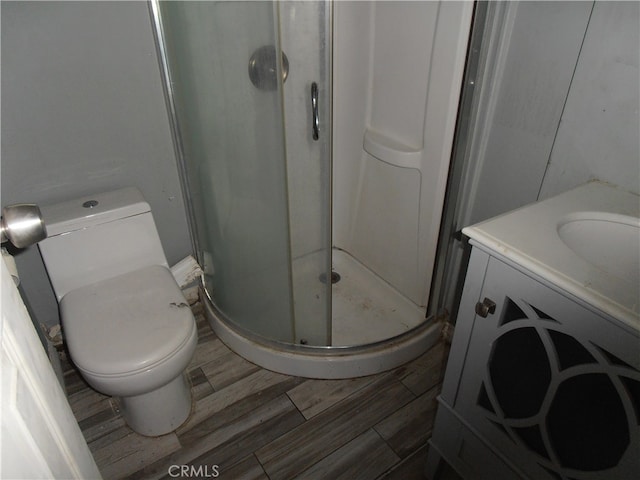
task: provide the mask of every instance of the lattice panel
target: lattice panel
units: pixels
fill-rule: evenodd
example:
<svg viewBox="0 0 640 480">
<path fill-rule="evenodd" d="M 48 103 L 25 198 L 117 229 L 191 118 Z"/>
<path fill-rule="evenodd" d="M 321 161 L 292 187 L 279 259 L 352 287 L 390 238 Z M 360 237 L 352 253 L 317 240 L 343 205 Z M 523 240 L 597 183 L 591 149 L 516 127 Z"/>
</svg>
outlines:
<svg viewBox="0 0 640 480">
<path fill-rule="evenodd" d="M 507 298 L 492 347 L 484 379 L 478 391 L 476 403 L 484 412 L 486 418 L 514 442 L 534 455 L 537 462 L 554 478 L 570 480 L 591 478 L 594 473 L 605 473 L 625 462 L 636 463 L 639 449 L 640 401 L 640 372 L 590 340 L 576 337 L 569 332 L 560 319 L 554 319 L 538 308 L 522 300 L 515 301 Z"/>
</svg>

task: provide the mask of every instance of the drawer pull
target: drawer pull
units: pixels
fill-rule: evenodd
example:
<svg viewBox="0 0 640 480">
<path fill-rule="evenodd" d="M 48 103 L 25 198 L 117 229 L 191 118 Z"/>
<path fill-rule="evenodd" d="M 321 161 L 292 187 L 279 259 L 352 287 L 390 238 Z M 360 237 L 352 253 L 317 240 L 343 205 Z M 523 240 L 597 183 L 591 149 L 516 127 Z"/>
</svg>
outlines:
<svg viewBox="0 0 640 480">
<path fill-rule="evenodd" d="M 476 304 L 475 309 L 476 314 L 484 318 L 491 314 L 495 313 L 496 307 L 496 303 L 490 299 L 485 297 L 483 301 Z"/>
</svg>

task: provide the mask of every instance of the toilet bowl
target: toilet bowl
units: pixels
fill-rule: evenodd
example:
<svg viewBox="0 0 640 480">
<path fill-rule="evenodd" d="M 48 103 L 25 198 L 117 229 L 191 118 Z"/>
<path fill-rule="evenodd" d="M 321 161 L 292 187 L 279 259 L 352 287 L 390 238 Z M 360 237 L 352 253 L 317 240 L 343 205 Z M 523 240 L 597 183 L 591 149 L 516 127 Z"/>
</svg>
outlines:
<svg viewBox="0 0 640 480">
<path fill-rule="evenodd" d="M 125 189 L 41 208 L 49 237 L 40 243 L 39 248 L 59 304 L 64 337 L 71 359 L 89 385 L 98 391 L 117 398 L 125 421 L 134 431 L 147 436 L 163 435 L 176 429 L 188 418 L 191 408 L 191 394 L 184 372 L 194 353 L 197 342 L 197 330 L 191 310 L 168 267 L 149 207 L 137 189 Z"/>
</svg>

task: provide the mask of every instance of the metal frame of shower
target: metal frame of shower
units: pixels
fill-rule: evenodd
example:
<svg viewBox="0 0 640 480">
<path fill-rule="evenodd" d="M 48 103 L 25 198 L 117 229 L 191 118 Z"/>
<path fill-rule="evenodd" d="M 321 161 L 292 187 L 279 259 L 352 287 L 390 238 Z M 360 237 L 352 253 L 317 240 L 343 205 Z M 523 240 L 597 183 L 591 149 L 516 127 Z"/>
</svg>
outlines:
<svg viewBox="0 0 640 480">
<path fill-rule="evenodd" d="M 159 5 L 160 0 L 148 0 L 148 6 L 152 23 L 152 28 L 162 81 L 162 85 L 173 142 L 181 188 L 188 219 L 190 237 L 193 251 L 198 257 L 200 250 L 198 240 L 196 217 L 190 192 L 192 192 L 186 168 L 182 138 L 176 107 L 168 61 Z M 199 265 L 203 264 L 202 258 L 197 258 Z"/>
<path fill-rule="evenodd" d="M 466 191 L 471 180 L 478 173 L 479 167 L 474 160 L 482 130 L 481 114 L 491 93 L 492 73 L 498 60 L 502 38 L 512 9 L 508 2 L 483 1 L 476 2 L 471 30 L 465 71 L 447 184 L 435 264 L 427 312 L 427 316 L 436 316 L 444 318 L 449 322 L 455 323 L 469 258 L 470 248 L 461 231 L 465 224 L 474 199 Z"/>
</svg>

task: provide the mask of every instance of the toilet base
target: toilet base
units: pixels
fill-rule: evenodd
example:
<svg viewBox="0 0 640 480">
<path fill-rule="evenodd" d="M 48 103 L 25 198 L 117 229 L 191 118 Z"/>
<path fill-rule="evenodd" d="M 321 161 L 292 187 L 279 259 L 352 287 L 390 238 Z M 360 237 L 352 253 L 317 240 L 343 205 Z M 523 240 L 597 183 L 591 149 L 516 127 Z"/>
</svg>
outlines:
<svg viewBox="0 0 640 480">
<path fill-rule="evenodd" d="M 145 436 L 159 436 L 172 432 L 185 422 L 189 415 L 192 407 L 190 387 L 183 373 L 166 385 L 149 393 L 128 397 L 118 397 L 122 414 L 127 424 L 136 432 Z"/>
</svg>

